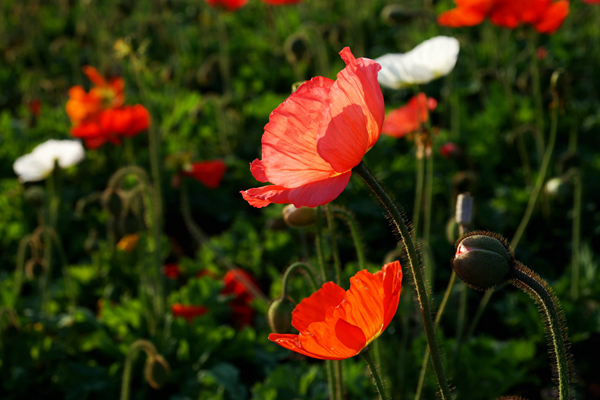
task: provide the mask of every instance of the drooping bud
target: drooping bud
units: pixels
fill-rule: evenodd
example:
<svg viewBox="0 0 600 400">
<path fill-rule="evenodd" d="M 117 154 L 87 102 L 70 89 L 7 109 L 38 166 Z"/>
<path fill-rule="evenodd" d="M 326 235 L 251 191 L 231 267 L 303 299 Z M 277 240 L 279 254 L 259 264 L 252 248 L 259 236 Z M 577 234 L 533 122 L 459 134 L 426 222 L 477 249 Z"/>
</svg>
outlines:
<svg viewBox="0 0 600 400">
<path fill-rule="evenodd" d="M 294 303 L 286 297 L 279 297 L 270 304 L 267 314 L 267 319 L 273 333 L 285 334 L 291 332 L 292 328 L 291 324 L 292 320 L 292 312 L 295 307 Z"/>
<path fill-rule="evenodd" d="M 285 223 L 289 226 L 293 228 L 305 228 L 311 226 L 316 223 L 317 217 L 317 209 L 309 207 L 303 207 L 297 208 L 293 205 L 290 204 L 283 209 L 282 213 Z"/>
<path fill-rule="evenodd" d="M 41 208 L 44 204 L 45 197 L 45 193 L 44 189 L 40 186 L 32 186 L 24 191 L 24 197 L 27 203 L 36 208 Z"/>
<path fill-rule="evenodd" d="M 145 366 L 144 374 L 145 378 L 148 383 L 152 388 L 157 389 L 161 388 L 167 381 L 169 377 L 170 373 L 170 367 L 167 361 L 159 354 L 152 356 L 148 356 Z"/>
<path fill-rule="evenodd" d="M 457 250 L 453 262 L 453 266 L 458 276 L 468 285 L 474 289 L 484 291 L 501 285 L 507 282 L 514 267 L 514 256 L 506 240 L 500 236 L 490 232 L 485 232 L 480 231 L 470 233 L 462 237 L 457 243 Z"/>
</svg>

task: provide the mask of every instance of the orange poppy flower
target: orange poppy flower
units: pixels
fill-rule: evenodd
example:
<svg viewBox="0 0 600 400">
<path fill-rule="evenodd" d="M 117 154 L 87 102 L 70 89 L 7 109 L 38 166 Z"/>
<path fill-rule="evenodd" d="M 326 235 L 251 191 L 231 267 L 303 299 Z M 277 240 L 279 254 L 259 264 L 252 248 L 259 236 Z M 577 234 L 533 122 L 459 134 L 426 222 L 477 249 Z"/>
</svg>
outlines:
<svg viewBox="0 0 600 400">
<path fill-rule="evenodd" d="M 206 0 L 206 2 L 210 5 L 214 7 L 221 7 L 229 11 L 234 11 L 242 7 L 246 4 L 248 0 Z"/>
<path fill-rule="evenodd" d="M 558 29 L 569 12 L 569 2 L 565 0 L 556 1 L 550 0 L 455 0 L 457 8 L 441 13 L 437 20 L 440 25 L 452 27 L 472 26 L 481 23 L 487 16 L 496 25 L 512 29 L 516 28 L 521 23 L 531 24 L 538 32 L 550 34 Z"/>
<path fill-rule="evenodd" d="M 396 312 L 401 291 L 402 271 L 399 261 L 384 265 L 381 271 L 372 274 L 365 270 L 358 272 L 351 280 L 351 287 L 347 292 L 333 282 L 325 283 L 319 290 L 301 302 L 292 313 L 292 326 L 298 330 L 300 334 L 270 334 L 269 339 L 286 348 L 317 359 L 339 360 L 353 357 L 381 335 L 390 323 Z"/>
<path fill-rule="evenodd" d="M 201 316 L 208 312 L 208 308 L 203 306 L 193 305 L 183 305 L 179 303 L 172 304 L 172 312 L 175 317 L 182 317 L 186 319 L 190 323 L 192 322 L 193 318 Z"/>
<path fill-rule="evenodd" d="M 432 98 L 427 98 L 424 93 L 420 93 L 409 100 L 408 104 L 393 111 L 386 116 L 381 132 L 395 138 L 399 138 L 409 133 L 417 131 L 420 127 L 422 123 L 426 122 L 429 118 L 429 112 L 435 109 L 437 105 L 437 101 Z"/>
<path fill-rule="evenodd" d="M 242 197 L 252 205 L 259 208 L 274 203 L 313 207 L 325 204 L 335 199 L 346 187 L 350 178 L 352 168 L 359 163 L 364 155 L 376 142 L 380 135 L 384 117 L 384 100 L 376 77 L 381 66 L 372 60 L 364 58 L 356 59 L 347 46 L 339 53 L 347 65 L 337 76 L 336 81 L 323 77 L 316 77 L 301 85 L 291 96 L 272 112 L 262 138 L 262 160 L 255 159 L 251 164 L 251 172 L 256 179 L 262 182 L 272 182 L 272 185 L 242 191 Z"/>
<path fill-rule="evenodd" d="M 192 163 L 188 168 L 183 170 L 182 173 L 185 176 L 192 177 L 209 188 L 213 189 L 219 187 L 226 169 L 225 163 L 221 160 L 216 160 L 212 161 L 205 161 Z"/>
</svg>

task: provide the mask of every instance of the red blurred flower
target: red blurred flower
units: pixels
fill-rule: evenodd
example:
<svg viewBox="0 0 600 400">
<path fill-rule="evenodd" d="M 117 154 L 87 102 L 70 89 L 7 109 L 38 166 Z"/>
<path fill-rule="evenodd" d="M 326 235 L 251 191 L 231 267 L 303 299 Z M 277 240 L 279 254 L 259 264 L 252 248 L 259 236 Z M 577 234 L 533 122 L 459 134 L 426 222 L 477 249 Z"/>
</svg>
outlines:
<svg viewBox="0 0 600 400">
<path fill-rule="evenodd" d="M 460 155 L 462 151 L 461 150 L 459 146 L 451 142 L 448 142 L 441 146 L 439 151 L 442 156 L 449 159 L 451 158 L 455 158 L 456 156 Z"/>
<path fill-rule="evenodd" d="M 496 25 L 513 29 L 522 23 L 531 24 L 540 33 L 552 34 L 558 29 L 569 12 L 569 2 L 565 0 L 556 1 L 550 0 L 455 0 L 457 8 L 445 12 L 439 15 L 438 20 L 439 25 L 454 27 L 471 26 L 479 24 L 487 17 Z"/>
<path fill-rule="evenodd" d="M 429 118 L 429 112 L 435 109 L 437 105 L 437 101 L 432 98 L 427 98 L 424 93 L 420 93 L 409 100 L 408 104 L 393 111 L 386 116 L 381 132 L 395 138 L 399 138 L 409 133 L 417 131 L 420 127 L 422 123 L 426 122 Z"/>
<path fill-rule="evenodd" d="M 272 203 L 293 204 L 297 207 L 323 205 L 335 199 L 346 187 L 350 178 L 352 168 L 358 164 L 364 155 L 376 142 L 380 135 L 384 116 L 384 103 L 377 77 L 380 66 L 372 60 L 364 58 L 356 59 L 347 46 L 339 53 L 347 65 L 337 76 L 336 81 L 323 77 L 316 77 L 300 86 L 291 96 L 272 112 L 262 139 L 262 160 L 255 159 L 251 164 L 251 171 L 256 180 L 275 184 L 242 191 L 243 198 L 258 209 Z"/>
<path fill-rule="evenodd" d="M 248 0 L 206 0 L 207 3 L 212 6 L 215 7 L 223 8 L 229 11 L 234 11 L 242 7 L 246 4 Z"/>
<path fill-rule="evenodd" d="M 72 87 L 69 91 L 69 100 L 66 105 L 66 110 L 74 126 L 71 130 L 72 136 L 83 139 L 87 147 L 91 149 L 97 148 L 108 142 L 115 144 L 120 144 L 120 136 L 133 136 L 148 128 L 150 121 L 148 110 L 141 105 L 123 106 L 124 100 L 124 81 L 120 78 L 114 78 L 107 80 L 99 74 L 95 68 L 87 66 L 82 69 L 95 86 L 87 93 L 81 86 Z"/>
<path fill-rule="evenodd" d="M 179 267 L 178 264 L 167 264 L 162 267 L 163 274 L 169 279 L 176 279 L 180 276 L 181 272 Z"/>
<path fill-rule="evenodd" d="M 29 109 L 31 113 L 34 117 L 38 117 L 41 111 L 42 103 L 40 100 L 36 99 L 29 102 Z"/>
<path fill-rule="evenodd" d="M 175 317 L 182 317 L 186 319 L 190 323 L 196 317 L 202 316 L 208 312 L 207 308 L 203 306 L 191 305 L 183 305 L 179 303 L 172 304 L 172 312 Z"/>
<path fill-rule="evenodd" d="M 226 170 L 226 164 L 221 160 L 216 160 L 212 161 L 206 161 L 191 163 L 188 170 L 183 170 L 182 174 L 195 179 L 209 188 L 216 188 L 220 186 L 224 174 Z"/>
<path fill-rule="evenodd" d="M 320 359 L 339 360 L 353 357 L 383 333 L 396 313 L 401 291 L 402 271 L 399 261 L 384 265 L 381 271 L 372 274 L 365 270 L 358 272 L 351 280 L 351 287 L 347 292 L 333 282 L 326 283 L 316 292 L 301 302 L 292 313 L 292 324 L 300 334 L 270 334 L 269 339 L 286 348 L 311 357 Z"/>
<path fill-rule="evenodd" d="M 254 279 L 245 271 L 241 269 L 229 270 L 224 276 L 223 281 L 225 285 L 221 292 L 223 295 L 233 295 L 230 305 L 232 312 L 232 318 L 243 327 L 251 324 L 254 316 L 254 310 L 250 305 L 254 297 L 250 286 L 254 286 L 254 291 L 259 289 Z"/>
</svg>

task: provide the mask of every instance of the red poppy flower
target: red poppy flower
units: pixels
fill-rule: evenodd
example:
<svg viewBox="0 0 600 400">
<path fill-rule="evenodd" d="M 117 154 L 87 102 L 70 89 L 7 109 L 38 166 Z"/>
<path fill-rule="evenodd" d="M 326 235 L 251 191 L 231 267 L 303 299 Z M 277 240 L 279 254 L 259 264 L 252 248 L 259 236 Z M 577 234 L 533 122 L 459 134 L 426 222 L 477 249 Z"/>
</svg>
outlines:
<svg viewBox="0 0 600 400">
<path fill-rule="evenodd" d="M 488 16 L 495 25 L 513 29 L 522 23 L 533 25 L 538 32 L 550 34 L 558 29 L 569 12 L 569 1 L 561 0 L 554 2 L 550 0 L 454 0 L 458 7 L 441 14 L 438 18 L 439 25 L 454 27 L 471 26 L 479 24 Z"/>
<path fill-rule="evenodd" d="M 179 266 L 176 264 L 167 264 L 162 267 L 163 274 L 169 279 L 177 279 L 179 276 L 181 272 Z"/>
<path fill-rule="evenodd" d="M 376 142 L 380 135 L 384 117 L 384 103 L 377 77 L 380 66 L 372 60 L 364 58 L 355 59 L 347 46 L 339 53 L 347 65 L 337 76 L 336 81 L 323 77 L 316 77 L 300 86 L 290 97 L 272 112 L 262 138 L 262 160 L 257 159 L 251 163 L 251 172 L 256 179 L 262 182 L 272 182 L 272 185 L 242 191 L 243 198 L 258 209 L 272 203 L 293 204 L 297 207 L 305 206 L 312 207 L 325 204 L 335 199 L 346 187 L 350 178 L 352 168 L 358 164 L 364 155 Z"/>
<path fill-rule="evenodd" d="M 437 105 L 437 101 L 432 98 L 427 98 L 424 93 L 420 93 L 409 100 L 408 104 L 393 111 L 386 116 L 381 133 L 397 138 L 416 131 L 420 128 L 421 124 L 425 122 L 429 119 L 429 112 L 435 109 Z"/>
<path fill-rule="evenodd" d="M 226 170 L 226 164 L 221 160 L 216 160 L 212 161 L 205 161 L 192 163 L 187 170 L 183 170 L 182 174 L 195 179 L 209 188 L 216 188 L 220 186 L 224 174 Z"/>
<path fill-rule="evenodd" d="M 203 306 L 191 305 L 184 305 L 177 303 L 172 305 L 172 312 L 175 317 L 182 317 L 186 319 L 190 323 L 196 317 L 202 316 L 208 312 L 207 308 Z"/>
<path fill-rule="evenodd" d="M 399 261 L 384 265 L 381 271 L 372 274 L 365 270 L 358 272 L 351 280 L 351 287 L 347 292 L 333 282 L 325 283 L 319 290 L 301 302 L 292 313 L 292 326 L 298 330 L 300 334 L 270 334 L 269 339 L 286 348 L 313 358 L 335 360 L 345 359 L 356 355 L 378 337 L 387 327 L 396 313 L 401 291 L 402 271 Z"/>
<path fill-rule="evenodd" d="M 206 2 L 210 5 L 214 7 L 221 7 L 229 11 L 234 11 L 242 7 L 246 4 L 248 0 L 206 0 Z"/>
<path fill-rule="evenodd" d="M 227 295 L 233 294 L 234 296 L 230 303 L 232 313 L 232 317 L 234 321 L 242 326 L 246 326 L 251 324 L 254 316 L 254 310 L 250 304 L 254 298 L 254 296 L 249 286 L 253 285 L 256 291 L 258 287 L 255 281 L 248 273 L 241 269 L 235 269 L 227 272 L 223 279 L 225 285 L 221 292 L 222 294 Z"/>
</svg>

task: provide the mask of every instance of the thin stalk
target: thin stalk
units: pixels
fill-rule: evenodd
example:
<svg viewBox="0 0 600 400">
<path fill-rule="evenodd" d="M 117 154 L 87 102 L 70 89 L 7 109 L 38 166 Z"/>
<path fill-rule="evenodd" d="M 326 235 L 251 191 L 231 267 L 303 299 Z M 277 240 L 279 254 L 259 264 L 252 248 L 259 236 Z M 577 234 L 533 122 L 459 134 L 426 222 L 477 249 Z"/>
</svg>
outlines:
<svg viewBox="0 0 600 400">
<path fill-rule="evenodd" d="M 543 135 L 545 129 L 544 124 L 544 115 L 542 101 L 542 97 L 540 85 L 540 75 L 536 47 L 537 33 L 533 30 L 531 30 L 527 44 L 530 57 L 530 70 L 532 79 L 533 93 L 535 109 L 536 127 L 535 136 L 538 158 L 543 154 L 545 145 Z"/>
<path fill-rule="evenodd" d="M 181 190 L 180 197 L 182 217 L 187 228 L 190 233 L 194 238 L 199 246 L 205 246 L 211 250 L 215 255 L 218 262 L 223 266 L 229 270 L 236 270 L 237 268 L 229 258 L 218 248 L 212 245 L 208 236 L 193 219 L 189 199 L 187 179 L 182 179 L 180 190 Z M 236 274 L 235 279 L 241 283 L 252 293 L 254 297 L 267 304 L 269 300 L 255 285 L 240 274 Z"/>
<path fill-rule="evenodd" d="M 15 299 L 18 298 L 21 290 L 24 271 L 25 259 L 26 255 L 27 247 L 31 245 L 32 235 L 28 234 L 21 238 L 18 248 L 17 257 L 17 263 L 15 273 L 14 289 L 15 295 Z"/>
<path fill-rule="evenodd" d="M 334 377 L 334 379 L 336 390 L 337 397 L 334 397 L 335 400 L 343 400 L 344 387 L 343 386 L 343 360 L 335 360 L 337 361 L 332 361 Z"/>
<path fill-rule="evenodd" d="M 580 263 L 579 259 L 580 249 L 581 215 L 582 195 L 582 180 L 579 172 L 576 172 L 573 178 L 574 184 L 574 200 L 573 213 L 572 236 L 572 248 L 571 267 L 572 271 L 571 288 L 571 296 L 574 300 L 578 298 L 579 292 L 579 277 Z"/>
<path fill-rule="evenodd" d="M 455 271 L 453 270 L 445 292 L 434 322 L 434 326 L 437 327 L 441 318 L 443 314 L 452 290 L 455 281 L 456 275 Z M 424 379 L 425 378 L 429 360 L 429 348 L 425 349 L 425 353 L 421 367 L 421 371 L 416 392 L 414 400 L 419 400 L 421 395 Z"/>
<path fill-rule="evenodd" d="M 335 215 L 344 220 L 345 220 L 351 232 L 357 256 L 358 266 L 360 270 L 366 269 L 366 261 L 364 249 L 364 245 L 362 241 L 360 231 L 359 233 L 358 225 L 352 213 L 345 209 L 340 207 L 333 206 L 332 209 Z"/>
<path fill-rule="evenodd" d="M 329 203 L 326 207 L 327 215 L 328 227 L 330 235 L 332 253 L 333 255 L 334 266 L 335 278 L 335 283 L 341 286 L 341 263 L 339 251 L 337 244 L 335 229 L 335 223 L 332 209 Z"/>
<path fill-rule="evenodd" d="M 424 278 L 421 270 L 417 253 L 406 223 L 396 205 L 376 179 L 361 161 L 357 166 L 353 168 L 353 172 L 357 173 L 369 187 L 377 197 L 382 204 L 393 221 L 406 247 L 409 260 L 409 264 L 415 284 L 418 299 L 420 306 L 426 334 L 431 352 L 432 361 L 441 392 L 442 399 L 452 399 L 452 397 L 444 369 L 435 333 L 435 329 L 431 317 L 431 311 Z"/>
<path fill-rule="evenodd" d="M 57 213 L 59 204 L 59 200 L 56 194 L 57 177 L 59 168 L 56 162 L 53 171 L 46 180 L 46 190 L 47 198 L 46 211 L 44 216 L 43 231 L 44 237 L 43 241 L 44 245 L 43 249 L 43 257 L 46 268 L 40 279 L 41 299 L 41 309 L 46 311 L 46 308 L 49 304 L 48 287 L 48 283 L 51 278 L 52 270 L 51 266 L 52 258 L 52 248 L 50 230 L 49 228 L 54 229 L 57 221 Z"/>
<path fill-rule="evenodd" d="M 328 384 L 330 392 L 330 398 L 333 400 L 338 400 L 337 389 L 335 383 L 335 375 L 333 361 L 331 360 L 325 360 L 326 371 L 327 373 Z"/>
<path fill-rule="evenodd" d="M 413 213 L 413 234 L 415 238 L 418 237 L 418 232 L 421 210 L 423 199 L 424 173 L 424 166 L 425 162 L 424 157 L 425 150 L 423 145 L 419 144 L 416 150 L 416 178 L 415 199 Z"/>
<path fill-rule="evenodd" d="M 569 365 L 570 357 L 568 352 L 567 341 L 566 328 L 562 322 L 562 311 L 556 297 L 546 282 L 533 271 L 517 262 L 516 268 L 513 269 L 512 274 L 511 283 L 528 294 L 535 300 L 538 305 L 543 318 L 547 322 L 544 326 L 548 337 L 553 347 L 551 354 L 555 359 L 555 363 L 553 365 L 556 369 L 558 374 L 559 394 L 559 400 L 570 400 L 569 372 Z"/>
<path fill-rule="evenodd" d="M 377 367 L 373 361 L 370 355 L 369 348 L 367 347 L 362 350 L 360 354 L 366 363 L 369 368 L 374 381 L 376 386 L 381 400 L 388 399 L 386 395 L 382 380 L 377 370 Z"/>
<path fill-rule="evenodd" d="M 316 244 L 317 256 L 320 269 L 321 281 L 323 283 L 327 282 L 328 280 L 326 269 L 326 263 L 325 259 L 324 250 L 322 228 L 322 217 L 321 206 L 317 206 L 317 223 L 316 240 Z"/>
</svg>

